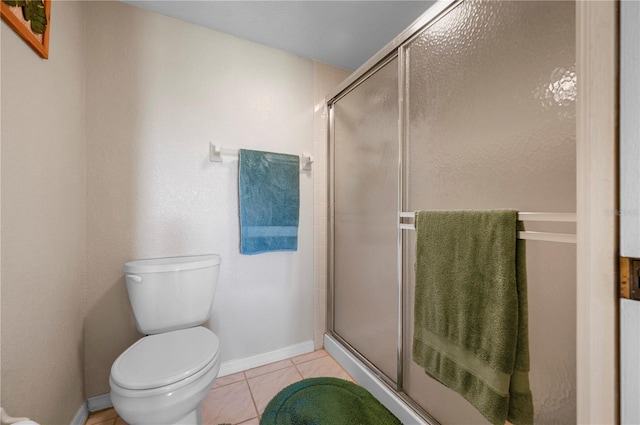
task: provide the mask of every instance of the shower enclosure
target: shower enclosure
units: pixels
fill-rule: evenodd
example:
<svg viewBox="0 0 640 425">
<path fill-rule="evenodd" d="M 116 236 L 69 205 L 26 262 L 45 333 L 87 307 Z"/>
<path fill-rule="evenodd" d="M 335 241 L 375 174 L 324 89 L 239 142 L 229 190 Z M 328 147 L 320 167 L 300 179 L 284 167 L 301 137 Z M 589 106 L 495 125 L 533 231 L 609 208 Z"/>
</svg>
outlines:
<svg viewBox="0 0 640 425">
<path fill-rule="evenodd" d="M 365 365 L 390 389 L 430 423 L 489 423 L 464 398 L 427 376 L 412 359 L 415 235 L 404 223 L 403 212 L 430 209 L 492 209 L 509 208 L 533 212 L 574 213 L 576 201 L 575 109 L 576 91 L 575 54 L 575 5 L 572 1 L 536 2 L 455 1 L 439 3 L 353 75 L 327 101 L 330 119 L 329 334 Z M 575 292 L 576 244 L 532 239 L 527 244 L 528 289 L 531 368 L 530 378 L 537 424 L 576 423 L 576 296 Z M 574 223 L 525 222 L 528 231 L 575 233 Z"/>
</svg>

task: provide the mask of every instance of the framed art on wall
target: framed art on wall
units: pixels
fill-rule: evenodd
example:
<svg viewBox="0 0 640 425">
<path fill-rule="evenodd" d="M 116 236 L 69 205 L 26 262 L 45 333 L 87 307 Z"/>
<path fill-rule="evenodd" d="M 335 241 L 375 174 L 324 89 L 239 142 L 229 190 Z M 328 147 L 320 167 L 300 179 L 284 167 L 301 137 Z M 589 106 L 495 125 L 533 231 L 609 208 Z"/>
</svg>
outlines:
<svg viewBox="0 0 640 425">
<path fill-rule="evenodd" d="M 50 15 L 51 0 L 1 0 L 0 4 L 0 8 L 2 19 L 17 33 L 44 59 L 48 59 Z"/>
</svg>

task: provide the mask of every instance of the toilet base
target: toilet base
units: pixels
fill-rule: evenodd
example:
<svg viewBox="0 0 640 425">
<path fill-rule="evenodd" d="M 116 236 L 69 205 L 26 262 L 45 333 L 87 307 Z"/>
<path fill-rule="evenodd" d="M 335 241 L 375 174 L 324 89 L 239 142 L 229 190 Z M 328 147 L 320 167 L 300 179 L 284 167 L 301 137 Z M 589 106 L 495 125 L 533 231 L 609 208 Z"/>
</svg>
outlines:
<svg viewBox="0 0 640 425">
<path fill-rule="evenodd" d="M 171 425 L 203 425 L 203 421 L 200 407 L 199 405 L 196 409 L 188 414 L 183 418 Z"/>
</svg>

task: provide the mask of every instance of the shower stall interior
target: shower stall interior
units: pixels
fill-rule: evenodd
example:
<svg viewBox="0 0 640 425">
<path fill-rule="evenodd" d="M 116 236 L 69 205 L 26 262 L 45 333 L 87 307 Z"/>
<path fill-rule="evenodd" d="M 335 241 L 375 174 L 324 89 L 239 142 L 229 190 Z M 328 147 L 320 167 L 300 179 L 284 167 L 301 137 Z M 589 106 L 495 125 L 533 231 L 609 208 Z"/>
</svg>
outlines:
<svg viewBox="0 0 640 425">
<path fill-rule="evenodd" d="M 415 232 L 405 229 L 400 211 L 509 208 L 534 212 L 576 213 L 576 141 L 575 3 L 567 1 L 469 1 L 437 2 L 415 23 L 368 62 L 328 97 L 330 162 L 329 265 L 329 334 L 428 422 L 453 424 L 488 423 L 470 404 L 454 392 L 427 376 L 412 359 Z M 528 240 L 527 251 L 531 383 L 536 424 L 576 424 L 576 244 L 545 240 Z M 525 222 L 528 231 L 575 233 L 575 223 Z"/>
</svg>

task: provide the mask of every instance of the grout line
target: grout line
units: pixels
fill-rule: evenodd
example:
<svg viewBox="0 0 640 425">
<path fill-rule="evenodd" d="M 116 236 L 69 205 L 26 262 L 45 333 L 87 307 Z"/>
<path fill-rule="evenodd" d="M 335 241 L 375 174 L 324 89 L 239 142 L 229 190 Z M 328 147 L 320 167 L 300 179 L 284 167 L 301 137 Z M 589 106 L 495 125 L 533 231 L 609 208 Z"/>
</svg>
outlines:
<svg viewBox="0 0 640 425">
<path fill-rule="evenodd" d="M 212 391 L 215 389 L 222 388 L 226 386 L 242 382 L 243 379 L 245 380 L 246 380 L 246 375 L 245 377 L 244 372 L 237 372 L 243 374 L 243 378 L 238 380 L 238 381 L 226 383 L 227 384 L 217 385 L 216 387 L 216 383 L 214 383 L 214 387 L 212 387 L 210 391 Z"/>
<path fill-rule="evenodd" d="M 257 409 L 257 404 L 254 397 L 253 392 L 250 385 L 249 384 L 248 380 L 245 375 L 245 381 L 249 391 L 254 407 L 258 419 L 260 419 L 260 413 L 258 407 Z"/>
<path fill-rule="evenodd" d="M 235 382 L 230 383 L 214 386 L 216 387 L 212 387 L 210 391 L 216 390 L 220 388 L 224 388 L 225 387 L 242 381 L 237 381 Z"/>
<path fill-rule="evenodd" d="M 294 366 L 299 375 L 303 378 L 301 379 L 306 379 L 303 375 L 301 371 L 299 370 L 297 366 L 299 365 L 295 364 L 294 365 Z M 307 362 L 302 362 L 305 363 Z M 300 362 L 299 364 L 301 364 Z"/>
<path fill-rule="evenodd" d="M 317 357 L 307 360 L 296 363 L 295 364 L 292 360 L 292 363 L 294 363 L 294 365 L 301 364 L 316 360 L 330 355 L 325 351 L 325 354 L 321 356 Z M 317 350 L 315 351 L 319 351 L 321 350 Z"/>
<path fill-rule="evenodd" d="M 285 359 L 271 363 L 266 364 L 262 366 L 257 367 L 259 368 L 263 367 L 280 362 L 284 362 L 286 360 L 291 364 L 280 368 L 268 371 L 254 376 L 248 377 L 247 376 L 245 372 L 247 371 L 243 371 L 244 374 L 246 379 L 251 379 L 268 374 L 273 372 L 282 370 L 287 368 L 291 366 L 293 363 L 290 358 Z M 252 368 L 248 370 L 257 369 L 257 368 L 256 368 Z"/>
</svg>

